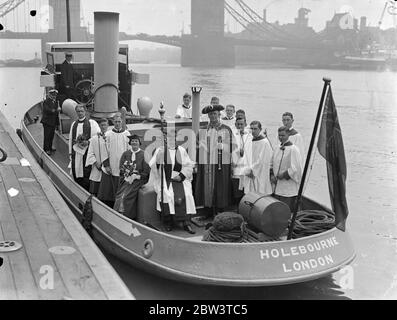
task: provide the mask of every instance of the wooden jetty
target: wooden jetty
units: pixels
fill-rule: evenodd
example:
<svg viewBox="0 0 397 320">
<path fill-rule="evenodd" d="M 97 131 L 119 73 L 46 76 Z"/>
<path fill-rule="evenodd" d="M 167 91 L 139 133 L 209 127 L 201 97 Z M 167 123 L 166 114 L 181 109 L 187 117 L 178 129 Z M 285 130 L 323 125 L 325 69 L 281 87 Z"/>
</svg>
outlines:
<svg viewBox="0 0 397 320">
<path fill-rule="evenodd" d="M 41 169 L 0 111 L 0 146 L 7 152 L 8 157 L 5 161 L 0 163 L 0 257 L 4 261 L 0 267 L 0 299 L 48 299 L 52 300 L 71 299 L 135 299 L 119 276 L 79 223 L 49 179 Z M 6 252 L 7 249 L 17 249 L 13 251 Z M 23 246 L 17 250 L 19 243 Z"/>
</svg>

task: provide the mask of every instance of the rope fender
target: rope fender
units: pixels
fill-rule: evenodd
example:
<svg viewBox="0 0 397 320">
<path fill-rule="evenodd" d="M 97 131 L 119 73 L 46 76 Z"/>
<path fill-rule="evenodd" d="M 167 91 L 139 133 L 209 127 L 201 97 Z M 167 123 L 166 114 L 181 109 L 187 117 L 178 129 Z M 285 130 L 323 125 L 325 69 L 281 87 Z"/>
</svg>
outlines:
<svg viewBox="0 0 397 320">
<path fill-rule="evenodd" d="M 92 226 L 91 222 L 92 222 L 93 215 L 92 204 L 92 195 L 90 195 L 86 201 L 83 208 L 82 217 L 82 225 L 87 232 L 87 233 L 91 234 Z"/>
</svg>

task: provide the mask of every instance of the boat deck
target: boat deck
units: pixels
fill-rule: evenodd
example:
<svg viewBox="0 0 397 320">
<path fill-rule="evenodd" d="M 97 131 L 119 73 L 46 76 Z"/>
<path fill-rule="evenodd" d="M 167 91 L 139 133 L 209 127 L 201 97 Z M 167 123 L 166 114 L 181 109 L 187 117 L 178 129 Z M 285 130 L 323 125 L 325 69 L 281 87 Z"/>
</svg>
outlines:
<svg viewBox="0 0 397 320">
<path fill-rule="evenodd" d="M 0 299 L 48 299 L 52 300 L 67 299 L 135 299 L 113 268 L 78 222 L 46 175 L 42 171 L 0 111 L 0 145 L 7 152 L 8 158 L 0 164 L 0 256 L 3 260 L 0 270 Z M 3 250 L 10 245 L 5 241 L 13 241 L 22 245 L 20 249 L 7 252 Z"/>
<path fill-rule="evenodd" d="M 68 134 L 60 134 L 56 131 L 56 136 L 54 140 L 53 146 L 58 150 L 50 156 L 65 172 L 69 172 L 70 169 L 68 169 L 69 159 L 67 155 L 68 153 L 67 148 Z M 179 237 L 186 238 L 197 241 L 201 241 L 203 236 L 205 232 L 205 225 L 213 221 L 211 219 L 207 219 L 201 223 L 201 227 L 193 223 L 192 226 L 196 233 L 192 235 L 188 233 L 179 225 L 175 225 L 173 230 L 170 232 L 166 232 Z M 34 137 L 36 141 L 43 141 L 43 127 L 38 121 L 29 125 L 29 131 Z M 164 227 L 160 221 L 152 222 L 152 226 L 159 230 L 164 231 Z M 228 212 L 229 211 L 237 212 L 237 207 L 234 208 L 229 208 Z M 201 213 L 202 207 L 197 207 L 198 216 Z M 196 214 L 191 217 L 197 216 Z"/>
</svg>

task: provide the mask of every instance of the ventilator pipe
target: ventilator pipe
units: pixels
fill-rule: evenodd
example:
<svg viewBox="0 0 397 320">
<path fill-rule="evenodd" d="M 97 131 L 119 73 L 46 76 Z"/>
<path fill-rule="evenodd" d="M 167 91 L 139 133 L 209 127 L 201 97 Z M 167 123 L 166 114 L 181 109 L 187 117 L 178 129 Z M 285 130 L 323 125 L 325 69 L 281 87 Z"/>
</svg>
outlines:
<svg viewBox="0 0 397 320">
<path fill-rule="evenodd" d="M 78 104 L 77 102 L 71 99 L 66 99 L 62 104 L 62 113 L 68 116 L 74 121 L 78 119 L 75 109 L 75 108 Z"/>
<path fill-rule="evenodd" d="M 95 54 L 94 59 L 94 77 L 95 89 L 101 87 L 96 92 L 94 100 L 94 116 L 99 118 L 102 117 L 111 117 L 114 113 L 118 112 L 118 66 L 119 44 L 119 13 L 111 12 L 94 12 L 94 50 Z M 102 85 L 107 83 L 113 84 L 112 85 L 104 86 Z"/>
<path fill-rule="evenodd" d="M 202 89 L 200 86 L 196 85 L 191 87 L 191 91 L 192 89 L 192 128 L 193 132 L 197 135 L 199 131 L 200 127 L 200 94 Z"/>
<path fill-rule="evenodd" d="M 142 97 L 137 100 L 137 106 L 139 114 L 140 115 L 144 117 L 149 117 L 150 115 L 150 113 L 153 107 L 153 104 L 150 98 L 148 97 Z"/>
</svg>

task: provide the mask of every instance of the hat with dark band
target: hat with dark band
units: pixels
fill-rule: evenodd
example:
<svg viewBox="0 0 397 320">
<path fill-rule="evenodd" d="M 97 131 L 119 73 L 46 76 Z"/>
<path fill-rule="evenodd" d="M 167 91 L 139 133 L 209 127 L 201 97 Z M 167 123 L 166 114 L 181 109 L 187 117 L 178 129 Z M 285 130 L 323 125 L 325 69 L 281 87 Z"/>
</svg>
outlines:
<svg viewBox="0 0 397 320">
<path fill-rule="evenodd" d="M 221 105 L 209 105 L 205 107 L 202 110 L 202 114 L 207 114 L 213 111 L 220 111 L 224 110 L 224 107 Z"/>
<path fill-rule="evenodd" d="M 58 90 L 54 89 L 51 89 L 47 92 L 50 94 L 58 94 Z"/>
</svg>

